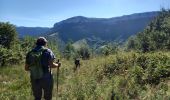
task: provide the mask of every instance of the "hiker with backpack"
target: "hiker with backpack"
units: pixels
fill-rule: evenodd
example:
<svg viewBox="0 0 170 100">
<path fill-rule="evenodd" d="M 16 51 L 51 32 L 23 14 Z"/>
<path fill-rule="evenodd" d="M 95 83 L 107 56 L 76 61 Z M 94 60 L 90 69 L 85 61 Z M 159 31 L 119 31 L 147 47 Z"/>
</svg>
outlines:
<svg viewBox="0 0 170 100">
<path fill-rule="evenodd" d="M 80 68 L 80 59 L 79 58 L 75 58 L 74 63 L 75 65 L 74 72 Z"/>
<path fill-rule="evenodd" d="M 55 58 L 55 56 L 51 50 L 47 48 L 47 40 L 43 37 L 39 37 L 36 42 L 36 47 L 31 50 L 31 51 L 27 53 L 26 58 L 25 66 L 25 70 L 30 72 L 30 76 L 32 89 L 33 95 L 35 99 L 36 100 L 41 100 L 42 95 L 42 91 L 43 91 L 44 97 L 45 100 L 50 100 L 52 99 L 53 81 L 53 77 L 51 69 L 53 68 L 57 68 L 58 69 L 60 67 L 61 63 L 56 63 L 54 62 Z"/>
</svg>

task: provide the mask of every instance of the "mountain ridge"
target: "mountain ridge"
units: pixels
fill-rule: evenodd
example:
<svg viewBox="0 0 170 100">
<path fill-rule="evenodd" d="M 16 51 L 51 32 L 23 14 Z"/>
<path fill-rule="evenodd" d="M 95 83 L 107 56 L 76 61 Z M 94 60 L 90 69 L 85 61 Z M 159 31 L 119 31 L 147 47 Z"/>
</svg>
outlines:
<svg viewBox="0 0 170 100">
<path fill-rule="evenodd" d="M 27 36 L 33 36 L 37 37 L 38 36 L 43 35 L 49 31 L 51 29 L 47 27 L 32 27 L 18 26 L 20 27 L 16 27 L 16 31 L 19 33 L 19 37 L 21 38 Z"/>
<path fill-rule="evenodd" d="M 93 36 L 95 36 L 104 40 L 114 40 L 119 38 L 125 40 L 131 35 L 133 35 L 141 31 L 149 24 L 152 19 L 158 15 L 158 12 L 147 12 L 143 13 L 139 13 L 130 15 L 125 15 L 121 17 L 105 18 L 90 18 L 82 16 L 78 16 L 72 17 L 70 18 L 54 24 L 53 28 L 50 29 L 50 33 L 49 34 L 55 33 L 59 33 L 59 37 L 63 39 L 61 40 L 67 41 L 71 39 L 74 41 L 81 40 L 79 39 L 87 38 Z"/>
<path fill-rule="evenodd" d="M 54 25 L 58 23 L 67 22 L 69 23 L 70 22 L 76 19 L 77 20 L 82 20 L 80 21 L 84 20 L 88 20 L 87 19 L 91 21 L 93 20 L 96 21 L 103 20 L 101 21 L 105 20 L 109 20 L 110 22 L 111 18 L 113 20 L 124 20 L 131 19 L 137 17 L 135 18 L 139 17 L 137 18 L 141 17 L 139 18 L 144 17 L 149 17 L 147 16 L 152 17 L 157 15 L 159 11 L 154 11 L 152 12 L 147 12 L 139 13 L 135 13 L 128 15 L 124 15 L 115 17 L 107 18 L 102 18 L 92 17 L 78 16 L 74 16 L 69 18 L 56 23 Z"/>
<path fill-rule="evenodd" d="M 118 40 L 125 40 L 130 36 L 135 34 L 143 30 L 150 22 L 152 20 L 157 16 L 159 12 L 158 11 L 154 11 L 152 12 L 136 13 L 129 15 L 125 15 L 116 17 L 106 18 L 93 18 L 81 16 L 75 16 L 56 23 L 54 24 L 52 28 L 46 28 L 38 27 L 36 31 L 36 27 L 16 27 L 17 31 L 19 34 L 19 36 L 31 35 L 32 36 L 39 36 L 43 35 L 47 36 L 51 36 L 51 34 L 58 33 L 57 38 L 61 38 L 62 40 L 66 42 L 71 39 L 71 40 L 76 41 L 86 38 L 94 37 L 99 38 L 103 40 L 113 40 L 111 41 Z"/>
</svg>

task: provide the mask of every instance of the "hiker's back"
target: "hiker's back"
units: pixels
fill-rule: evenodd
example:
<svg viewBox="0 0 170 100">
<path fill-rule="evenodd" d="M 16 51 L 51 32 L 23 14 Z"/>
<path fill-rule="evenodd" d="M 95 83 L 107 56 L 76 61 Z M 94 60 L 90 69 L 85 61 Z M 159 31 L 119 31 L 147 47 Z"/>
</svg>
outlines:
<svg viewBox="0 0 170 100">
<path fill-rule="evenodd" d="M 29 65 L 30 72 L 32 80 L 33 79 L 39 79 L 43 77 L 44 72 L 42 64 L 43 52 L 44 52 L 48 49 L 44 48 L 39 48 L 41 49 L 34 49 L 28 53 L 27 58 L 28 61 L 27 61 Z"/>
<path fill-rule="evenodd" d="M 30 71 L 31 75 L 31 83 L 32 89 L 31 87 L 34 97 L 35 100 L 41 100 L 42 96 L 42 92 L 43 92 L 44 98 L 46 100 L 50 100 L 52 99 L 53 81 L 53 77 L 51 72 L 51 68 L 55 68 L 60 66 L 54 62 L 55 56 L 53 52 L 49 49 L 45 47 L 47 47 L 47 41 L 44 37 L 40 37 L 37 39 L 36 46 L 33 50 L 28 53 L 26 57 L 25 68 L 26 71 Z M 43 49 L 46 48 L 45 50 Z"/>
<path fill-rule="evenodd" d="M 80 59 L 75 59 L 75 65 L 77 65 L 75 66 L 80 65 Z"/>
</svg>

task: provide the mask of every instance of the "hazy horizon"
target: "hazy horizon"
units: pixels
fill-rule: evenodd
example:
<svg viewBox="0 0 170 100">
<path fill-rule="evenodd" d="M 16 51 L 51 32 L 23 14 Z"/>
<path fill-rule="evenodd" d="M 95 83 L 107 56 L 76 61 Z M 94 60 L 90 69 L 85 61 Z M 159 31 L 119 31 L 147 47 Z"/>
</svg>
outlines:
<svg viewBox="0 0 170 100">
<path fill-rule="evenodd" d="M 136 0 L 85 0 L 87 1 L 79 0 L 72 1 L 62 0 L 63 1 L 55 0 L 44 1 L 38 0 L 26 0 L 1 0 L 0 3 L 0 21 L 3 22 L 7 22 L 7 21 L 17 26 L 34 27 L 51 27 L 57 22 L 59 22 L 68 18 L 76 16 L 82 16 L 92 18 L 108 18 L 117 17 L 125 15 L 131 15 L 129 14 L 148 12 L 155 11 L 159 11 L 162 7 L 167 8 L 169 8 L 170 1 L 166 0 L 144 0 L 140 1 Z"/>
</svg>

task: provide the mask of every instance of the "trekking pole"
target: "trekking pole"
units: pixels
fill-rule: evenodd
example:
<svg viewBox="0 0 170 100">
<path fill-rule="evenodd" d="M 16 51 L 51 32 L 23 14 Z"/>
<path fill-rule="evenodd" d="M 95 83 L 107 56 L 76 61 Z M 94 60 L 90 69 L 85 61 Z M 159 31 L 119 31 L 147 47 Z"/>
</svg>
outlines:
<svg viewBox="0 0 170 100">
<path fill-rule="evenodd" d="M 57 98 L 58 96 L 58 90 L 59 78 L 59 65 L 57 68 Z M 59 63 L 59 58 L 57 61 L 58 65 Z"/>
</svg>

